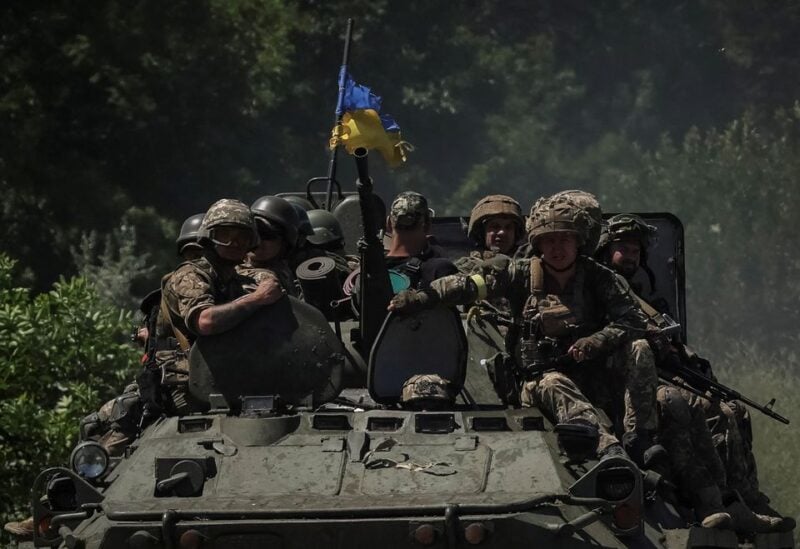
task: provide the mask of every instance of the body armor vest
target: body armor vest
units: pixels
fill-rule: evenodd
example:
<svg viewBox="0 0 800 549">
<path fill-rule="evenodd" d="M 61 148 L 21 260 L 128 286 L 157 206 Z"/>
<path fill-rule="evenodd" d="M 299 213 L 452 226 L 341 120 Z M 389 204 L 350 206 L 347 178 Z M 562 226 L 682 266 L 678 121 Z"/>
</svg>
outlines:
<svg viewBox="0 0 800 549">
<path fill-rule="evenodd" d="M 573 285 L 574 293 L 557 295 L 547 293 L 544 286 L 544 268 L 540 258 L 534 256 L 530 261 L 530 294 L 525 303 L 522 311 L 523 329 L 520 351 L 522 364 L 527 369 L 532 368 L 537 371 L 544 371 L 559 356 L 564 354 L 571 344 L 579 338 L 595 331 L 594 321 L 587 317 L 584 296 L 585 269 L 577 269 Z"/>
</svg>

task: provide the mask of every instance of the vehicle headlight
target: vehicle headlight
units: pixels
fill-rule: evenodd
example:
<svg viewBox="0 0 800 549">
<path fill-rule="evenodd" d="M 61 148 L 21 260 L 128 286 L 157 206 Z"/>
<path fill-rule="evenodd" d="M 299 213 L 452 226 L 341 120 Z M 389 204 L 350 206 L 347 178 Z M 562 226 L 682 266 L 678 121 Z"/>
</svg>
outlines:
<svg viewBox="0 0 800 549">
<path fill-rule="evenodd" d="M 72 470 L 82 477 L 91 480 L 99 478 L 107 471 L 109 463 L 109 457 L 108 453 L 100 444 L 91 441 L 87 441 L 79 444 L 73 451 L 70 458 L 70 462 Z"/>
</svg>

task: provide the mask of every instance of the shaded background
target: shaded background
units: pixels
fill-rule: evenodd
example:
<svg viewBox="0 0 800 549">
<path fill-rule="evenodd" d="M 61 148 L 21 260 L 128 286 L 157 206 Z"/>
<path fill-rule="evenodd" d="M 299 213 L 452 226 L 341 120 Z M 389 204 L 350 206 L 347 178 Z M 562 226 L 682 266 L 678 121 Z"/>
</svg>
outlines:
<svg viewBox="0 0 800 549">
<path fill-rule="evenodd" d="M 800 312 L 796 226 L 800 220 L 799 153 L 800 107 L 800 6 L 785 2 L 573 0 L 527 1 L 250 0 L 102 1 L 50 2 L 48 9 L 14 0 L 0 9 L 0 249 L 17 263 L 0 274 L 5 287 L 0 322 L 13 334 L 22 314 L 41 330 L 42 311 L 74 307 L 118 315 L 65 338 L 64 345 L 92 344 L 133 319 L 125 314 L 175 263 L 174 239 L 181 221 L 224 196 L 249 202 L 260 195 L 301 189 L 307 178 L 325 174 L 345 18 L 357 18 L 350 72 L 377 91 L 415 149 L 406 167 L 393 173 L 372 162 L 377 191 L 387 200 L 404 188 L 425 192 L 438 214 L 466 214 L 478 198 L 491 192 L 512 194 L 527 208 L 538 196 L 566 188 L 582 188 L 598 195 L 606 211 L 671 211 L 685 223 L 690 342 L 714 364 L 719 379 L 761 402 L 776 396 L 780 413 L 800 422 L 797 341 Z M 32 470 L 63 455 L 80 410 L 69 382 L 36 389 L 41 376 L 20 374 L 22 342 L 6 340 L 0 380 L 6 426 L 0 425 L 0 449 L 11 461 L 2 473 L 2 514 L 18 510 Z M 800 460 L 800 437 L 795 426 L 782 426 L 754 412 L 756 446 L 763 486 L 779 508 L 799 517 L 798 482 L 793 465 Z M 125 369 L 125 350 L 103 348 L 82 363 L 56 372 L 86 385 L 81 402 L 88 410 L 118 389 L 135 366 Z M 92 296 L 72 287 L 56 304 L 42 302 L 55 281 L 77 275 L 87 278 Z M 55 357 L 29 357 L 29 373 L 49 368 Z M 56 438 L 37 437 L 37 428 L 63 420 Z M 340 178 L 347 187 L 355 174 L 345 156 Z M 34 451 L 44 440 L 59 441 L 50 455 Z M 22 432 L 34 449 L 20 456 Z M 35 415 L 58 409 L 58 420 Z M 33 407 L 16 407 L 23 393 Z M 69 321 L 52 316 L 53 327 Z M 118 366 L 102 366 L 112 356 Z"/>
</svg>

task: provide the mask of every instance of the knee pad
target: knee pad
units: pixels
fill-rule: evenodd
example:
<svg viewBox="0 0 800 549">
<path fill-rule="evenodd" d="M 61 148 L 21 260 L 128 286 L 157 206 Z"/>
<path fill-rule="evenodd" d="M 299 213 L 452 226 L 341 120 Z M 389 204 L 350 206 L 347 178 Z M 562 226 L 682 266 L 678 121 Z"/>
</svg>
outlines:
<svg viewBox="0 0 800 549">
<path fill-rule="evenodd" d="M 82 441 L 90 440 L 103 434 L 107 429 L 107 422 L 102 421 L 98 413 L 96 412 L 88 415 L 81 420 L 79 426 L 79 436 Z"/>
<path fill-rule="evenodd" d="M 142 406 L 138 393 L 125 393 L 115 399 L 113 409 L 110 420 L 114 424 L 118 426 L 122 431 L 127 432 L 135 431 L 138 428 L 142 413 Z"/>
</svg>

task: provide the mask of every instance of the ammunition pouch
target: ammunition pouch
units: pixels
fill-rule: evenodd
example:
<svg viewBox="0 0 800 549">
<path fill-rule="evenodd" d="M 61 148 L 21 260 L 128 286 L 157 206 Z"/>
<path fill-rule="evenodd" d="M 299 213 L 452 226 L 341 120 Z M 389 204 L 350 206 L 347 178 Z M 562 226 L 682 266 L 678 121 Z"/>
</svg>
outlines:
<svg viewBox="0 0 800 549">
<path fill-rule="evenodd" d="M 160 369 L 160 386 L 166 398 L 165 407 L 170 414 L 179 415 L 190 413 L 193 409 L 189 397 L 189 366 L 188 353 L 175 349 L 156 352 L 156 361 Z"/>
<path fill-rule="evenodd" d="M 574 312 L 559 301 L 552 299 L 552 295 L 546 298 L 541 300 L 538 305 L 539 311 L 539 326 L 540 332 L 544 337 L 556 338 L 567 337 L 571 335 L 574 327 L 578 320 Z"/>
<path fill-rule="evenodd" d="M 172 349 L 172 350 L 157 351 L 156 356 L 156 362 L 161 372 L 161 378 L 160 382 L 163 387 L 168 388 L 188 385 L 189 375 L 189 364 L 187 354 L 181 351 Z"/>
</svg>

